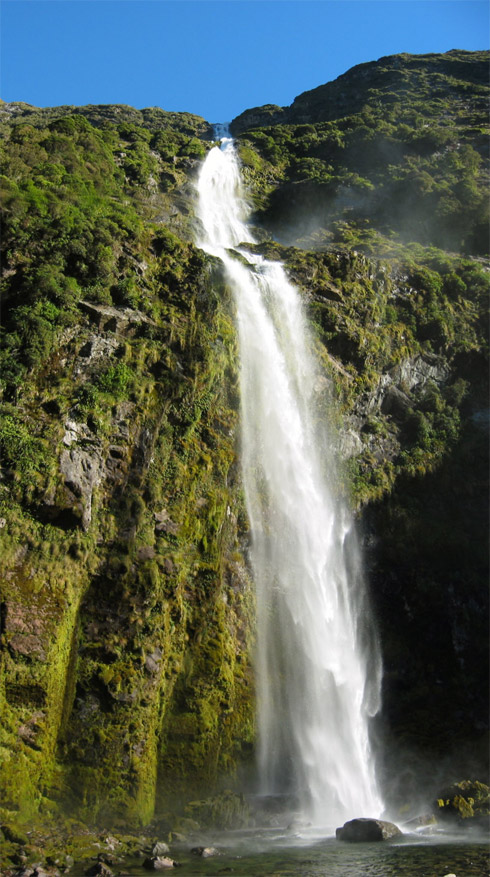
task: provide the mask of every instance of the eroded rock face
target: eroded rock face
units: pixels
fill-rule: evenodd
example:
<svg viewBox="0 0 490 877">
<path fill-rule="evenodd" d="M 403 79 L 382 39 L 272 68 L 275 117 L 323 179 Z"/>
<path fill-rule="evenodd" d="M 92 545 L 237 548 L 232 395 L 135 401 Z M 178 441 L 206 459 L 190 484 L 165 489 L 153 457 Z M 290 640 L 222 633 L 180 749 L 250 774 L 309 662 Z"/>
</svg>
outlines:
<svg viewBox="0 0 490 877">
<path fill-rule="evenodd" d="M 149 325 L 156 325 L 147 315 L 139 311 L 127 307 L 121 308 L 99 305 L 86 301 L 80 301 L 80 306 L 89 316 L 92 321 L 95 322 L 99 330 L 109 331 L 121 334 L 125 334 L 142 323 Z"/>
<path fill-rule="evenodd" d="M 247 758 L 253 731 L 253 689 L 248 657 L 253 606 L 248 572 L 240 554 L 240 504 L 235 456 L 236 400 L 231 388 L 235 365 L 234 336 L 230 317 L 212 290 L 208 266 L 192 247 L 179 243 L 187 255 L 177 263 L 189 269 L 184 291 L 151 249 L 144 252 L 153 272 L 165 271 L 154 298 L 165 297 L 165 320 L 160 313 L 158 326 L 138 310 L 82 302 L 76 331 L 61 333 L 56 354 L 44 367 L 42 396 L 33 409 L 46 433 L 44 439 L 31 439 L 32 427 L 16 428 L 26 447 L 36 450 L 36 480 L 25 477 L 30 509 L 24 510 L 22 491 L 0 520 L 2 593 L 0 610 L 9 748 L 22 754 L 20 771 L 12 760 L 0 776 L 3 798 L 25 816 L 33 816 L 56 766 L 66 775 L 67 809 L 78 813 L 83 799 L 91 817 L 101 809 L 110 816 L 123 810 L 137 822 L 146 821 L 182 788 L 192 799 L 214 784 L 209 770 L 227 772 L 229 755 L 242 745 Z M 102 386 L 100 377 L 124 364 L 127 384 Z M 165 851 L 158 851 L 157 868 L 164 867 Z M 168 337 L 167 313 L 173 322 L 172 342 Z M 227 326 L 228 342 L 216 340 Z M 208 716 L 221 717 L 210 729 Z M 157 786 L 158 770 L 167 780 Z M 62 728 L 63 752 L 57 746 Z"/>
<path fill-rule="evenodd" d="M 92 500 L 93 490 L 99 485 L 102 478 L 103 463 L 99 449 L 93 448 L 88 451 L 81 448 L 74 447 L 63 451 L 60 460 L 60 470 L 65 480 L 65 485 L 75 498 L 79 499 L 82 524 L 85 531 L 89 528 L 92 516 Z"/>
<path fill-rule="evenodd" d="M 380 376 L 378 384 L 370 398 L 367 407 L 369 411 L 379 410 L 394 417 L 403 416 L 411 403 L 410 395 L 414 392 L 419 392 L 425 388 L 429 382 L 442 386 L 448 381 L 451 371 L 447 362 L 444 357 L 426 353 L 407 358 L 388 372 Z"/>
<path fill-rule="evenodd" d="M 367 818 L 356 818 L 345 823 L 343 827 L 336 829 L 336 839 L 348 842 L 373 842 L 385 840 L 403 835 L 401 830 L 393 823 L 377 819 Z"/>
</svg>

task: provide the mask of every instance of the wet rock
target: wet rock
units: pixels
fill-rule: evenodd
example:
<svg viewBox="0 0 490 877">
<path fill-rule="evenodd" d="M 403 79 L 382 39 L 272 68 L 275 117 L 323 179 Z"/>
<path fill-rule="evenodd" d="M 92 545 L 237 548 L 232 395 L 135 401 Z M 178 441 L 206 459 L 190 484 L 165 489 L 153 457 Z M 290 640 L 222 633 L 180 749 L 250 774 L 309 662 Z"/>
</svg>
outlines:
<svg viewBox="0 0 490 877">
<path fill-rule="evenodd" d="M 87 877 L 112 877 L 113 872 L 107 865 L 99 861 L 84 872 Z"/>
<path fill-rule="evenodd" d="M 195 847 L 191 849 L 191 853 L 196 856 L 202 857 L 203 858 L 207 858 L 216 856 L 220 855 L 219 851 L 214 847 L 206 847 L 198 846 L 200 847 Z"/>
<path fill-rule="evenodd" d="M 97 862 L 108 866 L 112 866 L 116 865 L 119 861 L 113 852 L 104 852 L 98 854 L 97 858 Z"/>
<path fill-rule="evenodd" d="M 16 634 L 12 636 L 8 643 L 10 652 L 14 655 L 21 655 L 30 658 L 35 658 L 43 662 L 46 660 L 46 653 L 39 638 L 34 635 L 26 633 L 27 634 Z"/>
<path fill-rule="evenodd" d="M 145 859 L 143 863 L 143 867 L 148 870 L 165 870 L 173 868 L 179 866 L 177 862 L 169 857 L 163 856 L 152 856 L 152 857 Z"/>
<path fill-rule="evenodd" d="M 357 818 L 347 822 L 340 828 L 336 828 L 336 839 L 349 842 L 368 842 L 385 840 L 402 835 L 401 830 L 393 823 L 377 819 L 367 818 Z"/>
<path fill-rule="evenodd" d="M 402 824 L 409 830 L 414 830 L 435 825 L 436 824 L 436 820 L 433 814 L 429 813 L 424 813 L 412 818 Z"/>
<path fill-rule="evenodd" d="M 170 852 L 169 845 L 164 842 L 157 842 L 153 847 L 152 852 L 152 856 L 157 857 L 166 855 Z"/>
</svg>

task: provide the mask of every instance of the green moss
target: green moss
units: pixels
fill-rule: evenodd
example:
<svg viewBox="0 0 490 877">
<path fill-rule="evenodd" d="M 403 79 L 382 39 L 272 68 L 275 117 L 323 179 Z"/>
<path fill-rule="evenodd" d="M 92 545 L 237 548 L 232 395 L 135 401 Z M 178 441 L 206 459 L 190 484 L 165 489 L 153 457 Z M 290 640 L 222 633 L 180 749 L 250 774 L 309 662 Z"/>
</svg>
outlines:
<svg viewBox="0 0 490 877">
<path fill-rule="evenodd" d="M 490 791 L 488 786 L 478 781 L 467 780 L 455 784 L 450 788 L 444 790 L 441 797 L 436 802 L 437 814 L 441 819 L 468 820 L 481 819 L 486 822 L 490 813 Z"/>
<path fill-rule="evenodd" d="M 0 677 L 4 719 L 1 742 L 3 756 L 2 785 L 2 806 L 17 812 L 22 820 L 31 819 L 43 802 L 44 790 L 50 786 L 55 772 L 55 751 L 60 726 L 71 697 L 73 665 L 72 654 L 79 604 L 88 572 L 63 553 L 58 553 L 56 535 L 21 516 L 23 543 L 15 543 L 15 507 L 3 508 L 8 520 L 1 537 L 7 548 L 3 555 L 4 574 L 8 583 L 4 589 L 5 611 L 4 648 Z M 14 575 L 8 572 L 11 551 L 14 557 L 25 554 L 27 559 L 16 567 Z M 30 543 L 30 555 L 25 551 Z"/>
<path fill-rule="evenodd" d="M 36 662 L 9 648 L 8 631 L 4 664 L 5 748 L 8 770 L 2 777 L 6 805 L 30 819 L 51 800 L 84 818 L 127 819 L 144 824 L 153 815 L 164 725 L 172 711 L 173 694 L 196 627 L 202 595 L 212 607 L 225 591 L 224 566 L 227 551 L 236 551 L 237 532 L 227 513 L 235 504 L 236 487 L 229 474 L 235 460 L 233 430 L 236 424 L 235 339 L 227 298 L 215 263 L 168 230 L 144 224 L 129 202 L 122 210 L 104 199 L 121 184 L 113 165 L 103 133 L 92 131 L 93 190 L 85 206 L 87 223 L 96 203 L 104 204 L 97 232 L 102 247 L 88 263 L 89 235 L 79 230 L 78 251 L 70 241 L 59 272 L 51 272 L 44 286 L 43 315 L 55 324 L 59 317 L 59 277 L 73 276 L 81 286 L 88 282 L 96 300 L 140 307 L 151 315 L 151 323 L 139 320 L 120 337 L 116 353 L 92 353 L 95 338 L 110 343 L 115 328 L 95 323 L 97 311 L 77 311 L 77 332 L 57 333 L 36 359 L 24 362 L 21 350 L 7 392 L 13 399 L 4 410 L 3 442 L 11 475 L 4 489 L 8 525 L 3 531 L 5 571 L 11 582 L 7 602 L 38 594 L 46 649 Z M 64 168 L 66 158 L 77 162 L 87 128 L 64 118 L 63 126 L 44 135 L 33 128 L 22 135 L 32 148 L 32 161 L 39 161 L 42 137 Z M 61 454 L 81 454 L 84 467 L 96 465 L 99 475 L 92 487 L 66 485 L 58 464 Z M 142 168 L 132 175 L 134 187 L 145 185 L 148 137 L 139 138 L 138 129 L 120 128 L 118 133 Z M 89 489 L 93 520 L 85 533 L 80 532 L 78 491 Z M 37 294 L 27 267 L 21 280 L 16 274 L 8 294 L 18 298 Z M 28 311 L 17 308 L 8 313 L 13 344 Z M 171 133 L 178 155 L 196 154 L 197 143 Z M 203 699 L 199 734 L 214 724 L 211 701 Z M 28 232 L 36 243 L 44 209 L 41 195 Z M 193 785 L 187 765 L 175 765 L 174 784 Z M 20 705 L 29 691 L 41 713 L 31 727 L 32 713 Z M 205 753 L 207 775 L 216 779 L 214 743 Z M 65 180 L 63 189 L 67 205 L 83 184 Z M 224 748 L 234 749 L 243 729 L 237 720 Z M 30 370 L 29 384 L 18 383 L 16 376 L 24 367 Z M 44 411 L 33 436 L 30 412 Z M 200 686 L 207 672 L 201 663 L 193 684 Z M 216 629 L 220 637 L 231 635 L 223 618 Z M 111 247 L 103 231 L 112 223 Z M 58 387 L 56 405 L 50 401 L 53 385 Z M 227 670 L 226 683 L 232 691 L 235 681 Z M 10 202 L 13 217 L 23 202 Z M 130 196 L 138 207 L 138 192 L 134 188 Z M 143 261 L 146 267 L 137 275 L 134 268 Z M 62 245 L 59 229 L 52 245 Z M 75 424 L 66 438 L 66 421 Z M 26 558 L 19 573 L 18 554 Z"/>
</svg>

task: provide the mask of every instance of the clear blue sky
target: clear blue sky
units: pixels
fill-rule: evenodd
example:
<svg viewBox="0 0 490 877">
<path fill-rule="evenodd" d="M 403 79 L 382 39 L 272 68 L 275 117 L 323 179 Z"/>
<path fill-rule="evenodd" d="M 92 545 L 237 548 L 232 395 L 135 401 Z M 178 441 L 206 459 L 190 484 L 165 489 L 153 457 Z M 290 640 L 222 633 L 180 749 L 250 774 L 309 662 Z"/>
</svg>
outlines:
<svg viewBox="0 0 490 877">
<path fill-rule="evenodd" d="M 159 106 L 167 110 L 194 112 L 212 122 L 228 121 L 245 109 L 267 103 L 289 105 L 297 94 L 333 79 L 356 64 L 399 52 L 420 53 L 446 51 L 453 48 L 487 49 L 489 37 L 489 0 L 243 0 L 57 0 L 3 0 L 1 7 L 2 43 L 1 97 L 7 101 L 22 100 L 38 106 L 96 103 L 125 103 L 136 107 Z"/>
</svg>

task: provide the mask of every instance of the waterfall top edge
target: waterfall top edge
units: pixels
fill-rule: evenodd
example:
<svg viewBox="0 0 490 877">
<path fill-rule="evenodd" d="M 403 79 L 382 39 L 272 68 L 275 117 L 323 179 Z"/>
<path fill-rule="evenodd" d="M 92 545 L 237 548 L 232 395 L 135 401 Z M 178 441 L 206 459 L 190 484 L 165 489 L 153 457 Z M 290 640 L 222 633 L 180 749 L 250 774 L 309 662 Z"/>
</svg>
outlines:
<svg viewBox="0 0 490 877">
<path fill-rule="evenodd" d="M 214 137 L 218 140 L 231 139 L 230 126 L 230 121 L 225 123 L 216 123 L 212 125 Z"/>
</svg>

